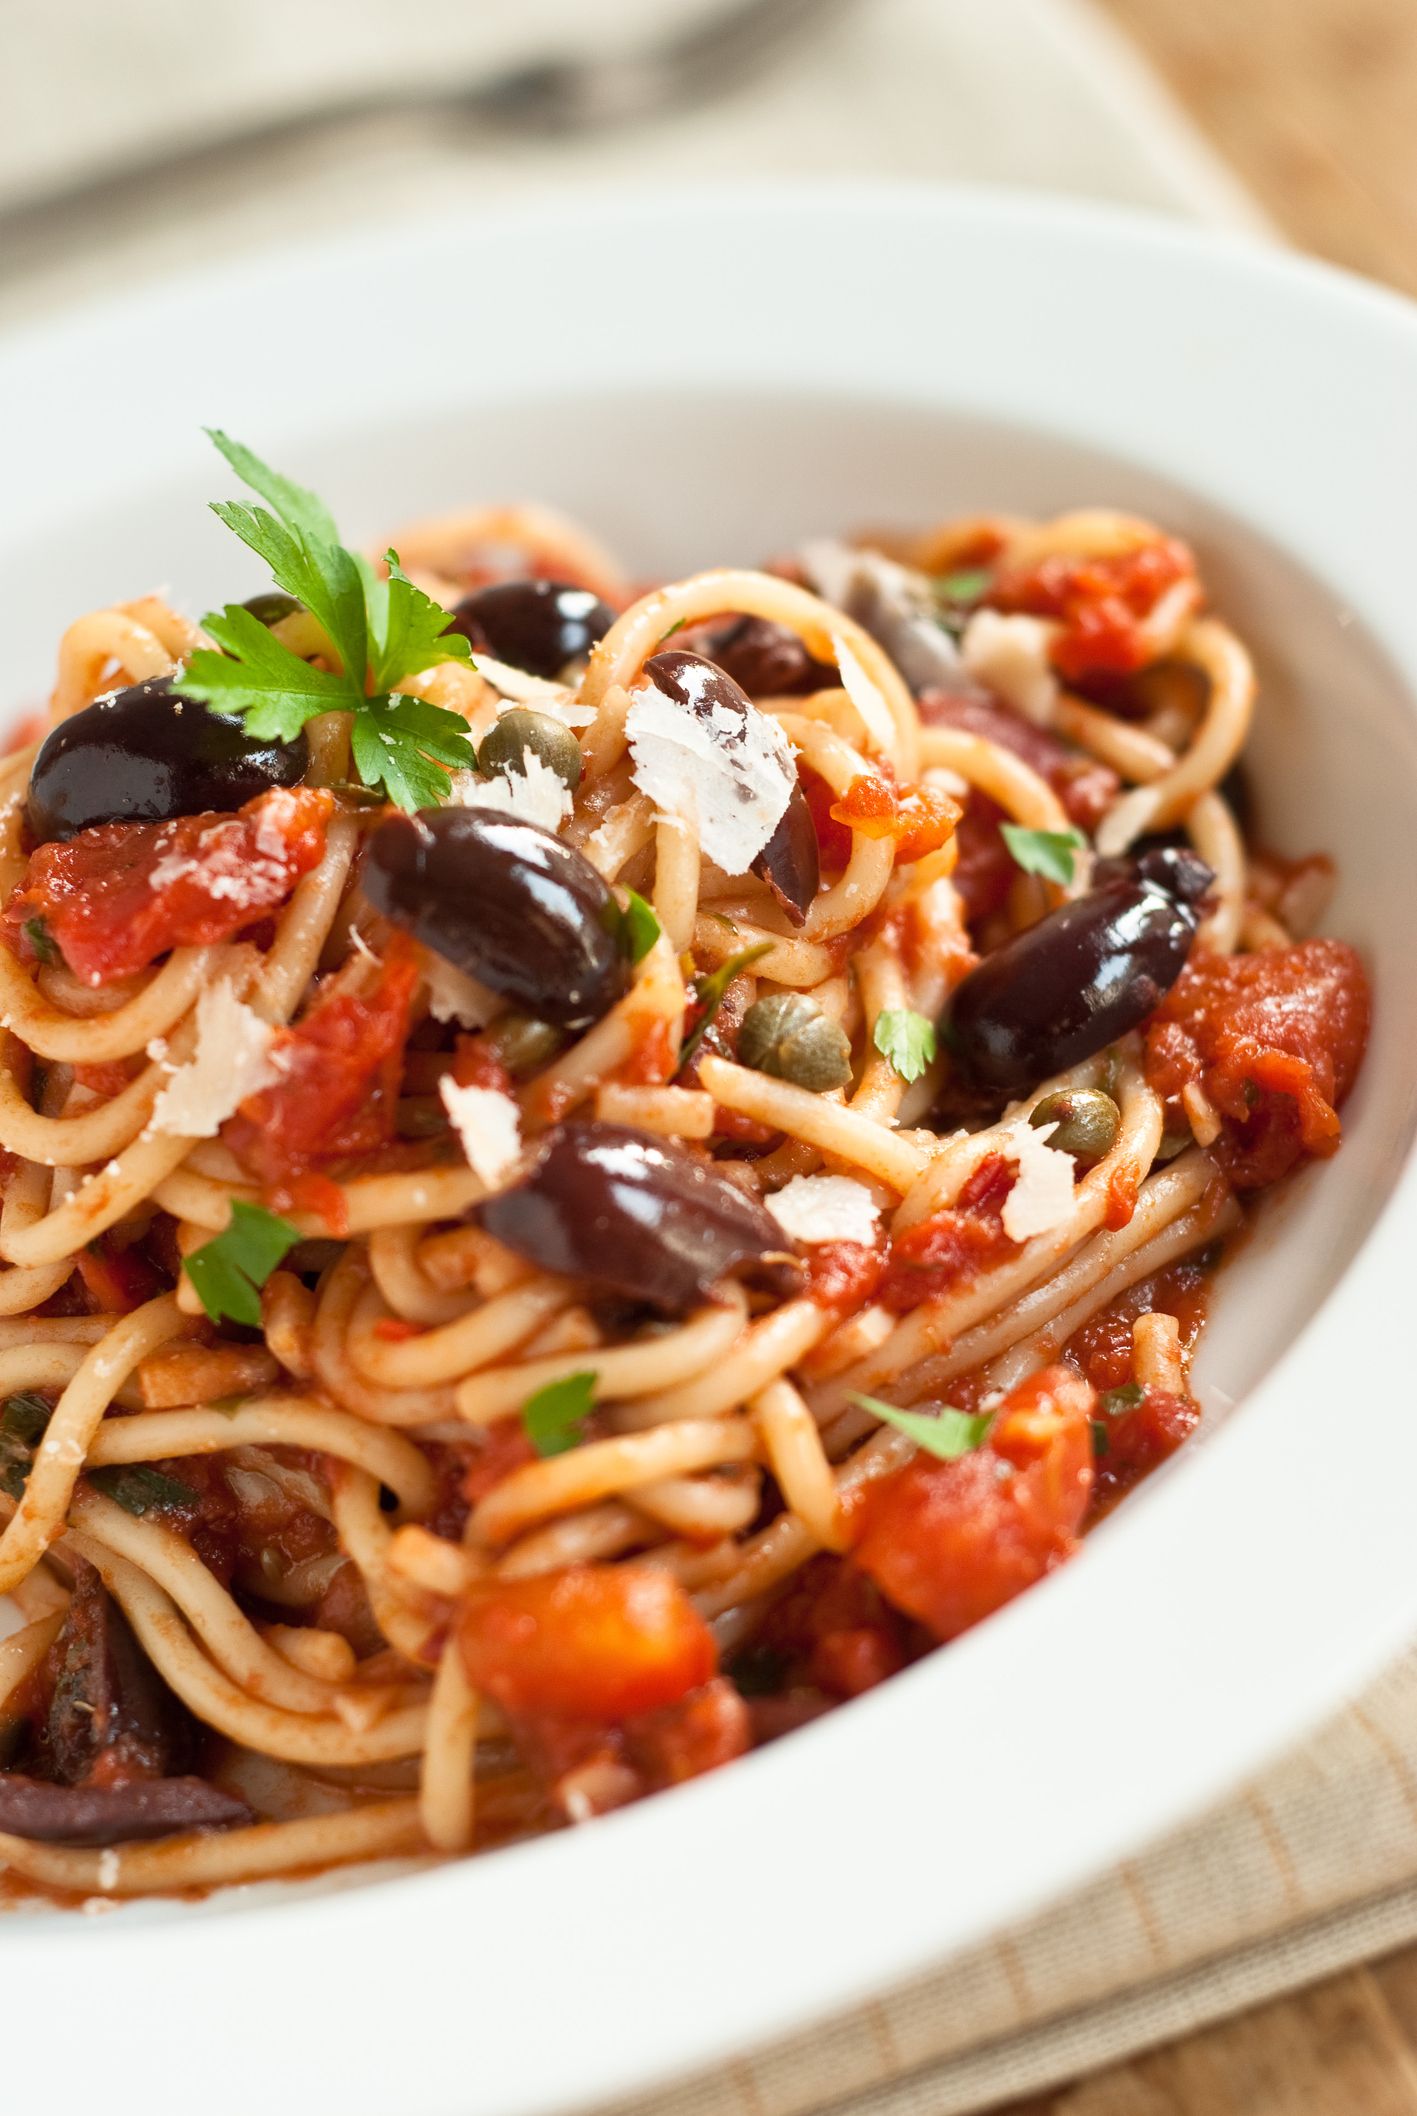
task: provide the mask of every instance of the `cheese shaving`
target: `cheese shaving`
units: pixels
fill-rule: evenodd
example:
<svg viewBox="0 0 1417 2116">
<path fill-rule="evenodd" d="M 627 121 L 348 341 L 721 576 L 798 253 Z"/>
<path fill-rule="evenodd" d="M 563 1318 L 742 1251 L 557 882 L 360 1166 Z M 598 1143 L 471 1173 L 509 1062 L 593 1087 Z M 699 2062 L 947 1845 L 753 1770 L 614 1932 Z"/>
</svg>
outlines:
<svg viewBox="0 0 1417 2116">
<path fill-rule="evenodd" d="M 471 655 L 472 667 L 502 696 L 520 704 L 530 705 L 543 710 L 570 699 L 573 695 L 567 686 L 516 668 L 486 654 L 475 652 Z"/>
<path fill-rule="evenodd" d="M 768 1210 L 791 1239 L 810 1245 L 834 1242 L 848 1242 L 874 1245 L 878 1237 L 879 1210 L 869 1188 L 855 1179 L 831 1174 L 792 1177 L 782 1189 L 765 1200 Z"/>
<path fill-rule="evenodd" d="M 718 704 L 706 715 L 693 711 L 647 682 L 634 691 L 626 721 L 635 784 L 661 810 L 671 812 L 696 829 L 705 854 L 727 875 L 744 874 L 769 842 L 787 808 L 797 778 L 795 762 L 785 733 L 773 717 L 750 707 L 745 716 Z"/>
<path fill-rule="evenodd" d="M 426 952 L 422 971 L 430 1012 L 434 1019 L 441 1022 L 454 1022 L 467 1029 L 481 1029 L 494 1018 L 500 1003 L 492 993 L 432 950 Z"/>
<path fill-rule="evenodd" d="M 1003 1204 L 1001 1217 L 1004 1233 L 1020 1243 L 1062 1225 L 1072 1213 L 1074 1201 L 1074 1165 L 1072 1157 L 1047 1143 L 1057 1124 L 1035 1128 L 1024 1118 L 1009 1128 L 1001 1150 L 1016 1163 L 1018 1177 Z"/>
<path fill-rule="evenodd" d="M 1048 660 L 1053 627 L 1045 620 L 1028 615 L 1004 614 L 984 607 L 971 616 L 961 640 L 961 654 L 967 670 L 1038 726 L 1050 726 L 1055 716 L 1061 688 Z"/>
<path fill-rule="evenodd" d="M 197 1041 L 193 1059 L 176 1068 L 156 1100 L 146 1134 L 193 1138 L 212 1137 L 245 1099 L 273 1082 L 278 1070 L 270 1055 L 274 1029 L 239 999 L 229 978 L 203 989 L 196 1006 Z"/>
<path fill-rule="evenodd" d="M 500 1184 L 518 1160 L 521 1151 L 520 1110 L 514 1099 L 497 1089 L 458 1085 L 452 1077 L 444 1074 L 439 1083 L 441 1099 L 460 1141 L 470 1168 L 490 1189 Z"/>
<path fill-rule="evenodd" d="M 855 652 L 844 638 L 834 634 L 832 643 L 844 690 L 858 714 L 872 746 L 878 750 L 893 751 L 895 743 L 895 725 L 888 705 L 880 689 L 867 673 Z"/>
<path fill-rule="evenodd" d="M 461 805 L 502 810 L 520 821 L 531 823 L 555 833 L 571 811 L 572 799 L 565 781 L 532 750 L 525 750 L 520 768 L 484 780 L 468 770 L 453 773 L 452 799 Z"/>
</svg>

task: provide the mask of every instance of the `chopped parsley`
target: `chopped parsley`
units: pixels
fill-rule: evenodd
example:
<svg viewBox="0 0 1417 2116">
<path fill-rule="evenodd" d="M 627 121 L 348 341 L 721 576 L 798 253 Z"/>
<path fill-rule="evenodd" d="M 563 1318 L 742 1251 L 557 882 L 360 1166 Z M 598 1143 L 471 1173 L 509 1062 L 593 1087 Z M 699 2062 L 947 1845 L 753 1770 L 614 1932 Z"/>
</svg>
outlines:
<svg viewBox="0 0 1417 2116">
<path fill-rule="evenodd" d="M 245 447 L 218 430 L 208 430 L 218 450 L 266 506 L 240 501 L 212 503 L 215 515 L 268 565 L 277 587 L 295 598 L 321 624 L 339 668 L 318 670 L 275 637 L 250 609 L 233 603 L 203 618 L 203 628 L 217 644 L 192 653 L 179 679 L 183 692 L 242 718 L 252 736 L 290 741 L 312 717 L 335 710 L 351 712 L 354 767 L 365 786 L 383 789 L 389 800 L 406 809 L 435 805 L 448 798 L 451 769 L 473 767 L 475 756 L 469 728 L 459 713 L 398 693 L 398 683 L 438 663 L 470 658 L 469 642 L 450 630 L 451 615 L 409 581 L 392 549 L 386 555 L 388 579 L 341 543 L 333 517 L 314 494 L 276 473 Z"/>
<path fill-rule="evenodd" d="M 956 1459 L 977 1449 L 984 1441 L 993 1422 L 993 1413 L 969 1414 L 947 1405 L 937 1414 L 925 1414 L 906 1411 L 870 1396 L 857 1394 L 852 1401 L 900 1431 L 926 1453 L 945 1461 Z"/>
<path fill-rule="evenodd" d="M 1110 1437 L 1105 1419 L 1091 1419 L 1089 1423 L 1091 1432 L 1094 1456 L 1099 1459 L 1106 1456 L 1110 1447 Z"/>
<path fill-rule="evenodd" d="M 146 1465 L 101 1466 L 88 1472 L 88 1482 L 131 1515 L 142 1517 L 151 1512 L 196 1507 L 200 1496 L 188 1485 Z"/>
<path fill-rule="evenodd" d="M 989 590 L 993 576 L 989 567 L 962 568 L 934 578 L 930 584 L 938 601 L 953 605 L 971 604 L 980 600 Z"/>
<path fill-rule="evenodd" d="M 52 1414 L 52 1408 L 46 1399 L 32 1392 L 22 1392 L 8 1397 L 0 1408 L 0 1490 L 16 1501 L 22 1498 L 36 1447 L 43 1436 Z"/>
<path fill-rule="evenodd" d="M 1001 833 L 1014 862 L 1024 871 L 1062 885 L 1071 884 L 1075 873 L 1076 854 L 1086 846 L 1086 839 L 1079 830 L 1054 831 L 1034 830 L 1006 822 L 1001 827 Z"/>
<path fill-rule="evenodd" d="M 1099 1397 L 1099 1409 L 1109 1418 L 1138 1407 L 1144 1400 L 1144 1389 L 1136 1383 L 1129 1383 L 1105 1392 Z"/>
<path fill-rule="evenodd" d="M 908 1082 L 916 1081 L 934 1060 L 938 1046 L 935 1028 L 928 1018 L 912 1010 L 883 1010 L 877 1018 L 873 1033 L 874 1046 L 901 1078 Z"/>
<path fill-rule="evenodd" d="M 302 1238 L 290 1221 L 238 1199 L 232 1203 L 230 1223 L 222 1233 L 186 1257 L 183 1268 L 209 1317 L 217 1321 L 227 1319 L 256 1328 L 262 1322 L 259 1290 L 292 1247 Z"/>
<path fill-rule="evenodd" d="M 619 939 L 622 950 L 632 963 L 638 964 L 656 943 L 663 929 L 651 905 L 633 889 L 626 889 L 627 902 L 620 912 Z"/>
<path fill-rule="evenodd" d="M 523 1429 L 538 1455 L 544 1458 L 559 1455 L 575 1447 L 583 1437 L 583 1426 L 593 1406 L 596 1375 L 592 1370 L 576 1373 L 548 1384 L 533 1394 L 522 1407 Z"/>
<path fill-rule="evenodd" d="M 62 952 L 49 929 L 47 922 L 41 915 L 25 921 L 23 930 L 38 961 L 47 966 L 63 962 Z"/>
</svg>

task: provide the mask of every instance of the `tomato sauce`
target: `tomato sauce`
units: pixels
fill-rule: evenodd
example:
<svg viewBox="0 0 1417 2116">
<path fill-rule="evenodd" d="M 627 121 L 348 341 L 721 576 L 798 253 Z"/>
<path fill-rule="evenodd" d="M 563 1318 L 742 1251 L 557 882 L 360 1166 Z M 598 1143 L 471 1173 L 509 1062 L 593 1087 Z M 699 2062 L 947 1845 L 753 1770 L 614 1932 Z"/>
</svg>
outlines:
<svg viewBox="0 0 1417 2116">
<path fill-rule="evenodd" d="M 1176 539 L 1160 538 L 1111 556 L 1050 556 L 1030 566 L 1005 570 L 996 578 L 987 599 L 997 609 L 1056 619 L 1062 628 L 1052 646 L 1051 659 L 1061 675 L 1071 682 L 1130 676 L 1143 667 L 1153 652 L 1141 627 L 1162 596 L 1179 582 L 1195 576 L 1195 562 L 1188 548 Z"/>
<path fill-rule="evenodd" d="M 1002 1208 L 1017 1179 L 1016 1169 L 1000 1154 L 989 1154 L 977 1165 L 961 1189 L 955 1205 L 912 1227 L 894 1239 L 878 1297 L 894 1312 L 900 1315 L 969 1281 L 991 1266 L 1018 1252 L 1020 1245 L 1003 1232 Z"/>
</svg>

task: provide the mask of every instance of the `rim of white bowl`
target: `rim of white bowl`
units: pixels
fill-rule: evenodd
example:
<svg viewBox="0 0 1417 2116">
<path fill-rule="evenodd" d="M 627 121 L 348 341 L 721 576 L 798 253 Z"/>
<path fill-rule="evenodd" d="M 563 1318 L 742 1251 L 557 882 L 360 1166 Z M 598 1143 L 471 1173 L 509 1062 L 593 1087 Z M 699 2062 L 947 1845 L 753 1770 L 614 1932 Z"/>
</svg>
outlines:
<svg viewBox="0 0 1417 2116">
<path fill-rule="evenodd" d="M 152 1918 L 0 1920 L 0 1949 L 24 1950 L 24 2012 L 5 2059 L 11 2093 L 46 2087 L 76 2027 L 102 2052 L 110 2116 L 163 2106 L 155 2077 L 197 2082 L 209 2116 L 314 2102 L 357 2116 L 543 2116 L 625 2094 L 804 2024 L 989 1935 L 1223 1793 L 1352 1690 L 1417 1629 L 1408 1494 L 1417 1482 L 1417 1425 L 1397 1388 L 1367 1399 L 1368 1446 L 1331 1445 L 1357 1342 L 1380 1375 L 1404 1373 L 1406 1259 L 1417 1253 L 1417 1175 L 1409 1158 L 1360 1254 L 1289 1353 L 1191 1462 L 1121 1514 L 1072 1565 L 966 1639 L 831 1718 L 714 1776 L 568 1835 L 359 1890 Z M 190 427 L 203 414 L 263 436 L 352 426 L 396 356 L 404 388 L 426 410 L 468 395 L 466 372 L 432 341 L 477 320 L 477 286 L 515 287 L 526 247 L 557 242 L 559 309 L 591 318 L 569 363 L 562 326 L 502 322 L 478 348 L 477 397 L 633 387 L 798 388 L 1010 419 L 1108 450 L 1176 480 L 1279 542 L 1351 606 L 1412 687 L 1416 685 L 1417 307 L 1339 272 L 1254 243 L 1115 209 L 983 191 L 757 185 L 653 200 L 620 193 L 367 231 L 250 257 L 12 333 L 0 346 L 10 500 L 43 525 L 191 464 Z M 675 341 L 634 313 L 636 295 L 681 244 L 712 246 L 755 327 Z M 338 303 L 357 286 L 383 288 L 394 312 L 424 316 L 436 285 L 438 333 L 353 334 Z M 830 329 L 794 332 L 783 271 L 830 309 Z M 1119 1627 L 1147 1643 L 1110 1676 L 1095 1641 Z M 271 301 L 282 327 L 263 339 L 249 321 L 254 297 Z M 1339 1524 L 1330 1565 L 1314 1562 L 1318 1523 Z M 324 363 L 316 380 L 292 369 L 292 340 Z M 134 2025 L 157 2021 L 158 2053 L 135 2051 Z"/>
</svg>

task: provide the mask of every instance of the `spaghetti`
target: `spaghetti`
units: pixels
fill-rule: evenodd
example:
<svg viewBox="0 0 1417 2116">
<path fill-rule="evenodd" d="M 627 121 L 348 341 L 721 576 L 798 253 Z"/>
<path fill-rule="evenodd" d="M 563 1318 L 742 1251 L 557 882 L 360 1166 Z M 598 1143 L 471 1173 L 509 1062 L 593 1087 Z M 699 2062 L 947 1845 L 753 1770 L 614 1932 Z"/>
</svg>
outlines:
<svg viewBox="0 0 1417 2116">
<path fill-rule="evenodd" d="M 635 595 L 597 544 L 540 509 L 489 510 L 411 529 L 387 575 L 344 554 L 317 503 L 222 445 L 273 506 L 313 582 L 194 625 L 156 596 L 80 618 L 65 636 L 45 731 L 1 766 L 0 1582 L 20 1625 L 0 1646 L 0 1863 L 24 1881 L 82 1895 L 180 1891 L 388 1856 L 459 1854 L 588 1817 L 718 1765 L 859 1693 L 985 1616 L 1069 1557 L 1092 1522 L 1185 1440 L 1200 1416 L 1186 1377 L 1216 1259 L 1257 1193 L 1333 1147 L 1367 1034 L 1367 984 L 1350 948 L 1311 937 L 1329 869 L 1256 849 L 1236 774 L 1255 702 L 1250 657 L 1205 601 L 1191 553 L 1147 523 L 1109 512 L 949 523 L 920 537 L 810 546 L 768 571 L 713 570 Z M 351 595 L 368 647 L 351 667 Z"/>
</svg>

